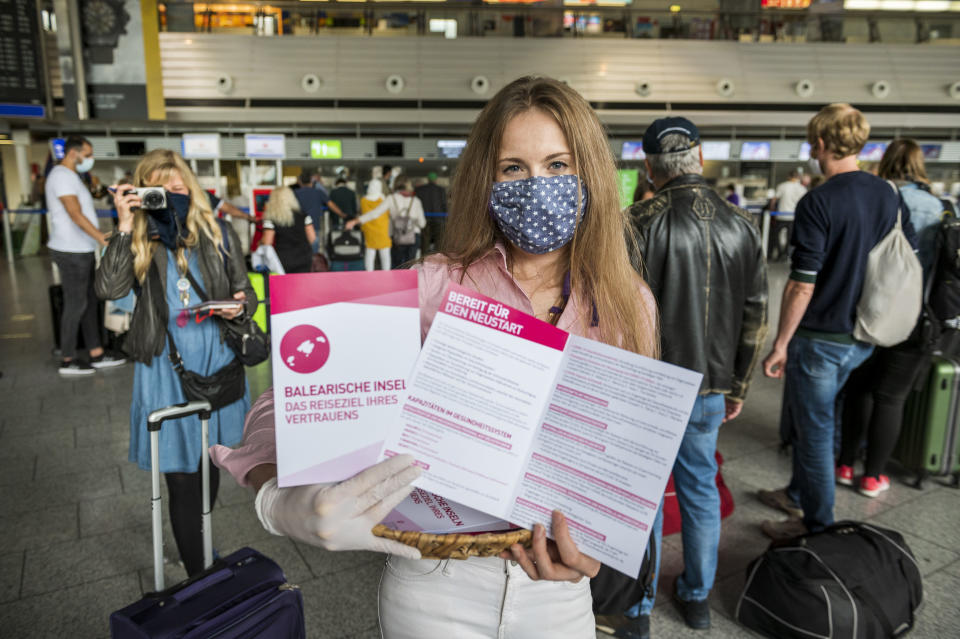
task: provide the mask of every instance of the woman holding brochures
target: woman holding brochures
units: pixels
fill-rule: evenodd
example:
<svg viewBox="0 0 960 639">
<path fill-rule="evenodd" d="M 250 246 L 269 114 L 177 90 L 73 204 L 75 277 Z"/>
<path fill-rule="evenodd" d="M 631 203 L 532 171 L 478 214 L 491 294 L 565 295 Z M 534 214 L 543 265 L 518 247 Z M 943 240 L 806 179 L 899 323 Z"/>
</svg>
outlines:
<svg viewBox="0 0 960 639">
<path fill-rule="evenodd" d="M 192 308 L 204 302 L 198 287 L 220 302 L 213 312 L 225 320 L 256 311 L 257 298 L 247 279 L 240 241 L 230 225 L 219 223 L 210 206 L 210 201 L 187 164 L 176 152 L 160 149 L 146 154 L 136 168 L 134 187 L 160 187 L 153 194 L 154 202 L 145 203 L 132 185 L 113 186 L 118 222 L 96 272 L 95 287 L 100 299 L 120 299 L 133 290 L 139 295 L 124 349 L 136 361 L 130 415 L 130 459 L 146 470 L 151 469 L 147 415 L 157 409 L 186 401 L 179 377 L 168 355 L 173 342 L 186 369 L 206 377 L 239 364 L 230 348 L 223 341 L 221 324 L 209 316 L 201 322 Z M 198 416 L 167 422 L 160 432 L 160 471 L 164 473 L 169 492 L 169 510 L 176 543 L 185 568 L 191 576 L 204 570 L 201 524 L 201 442 Z M 243 420 L 250 403 L 245 387 L 238 386 L 235 400 L 213 412 L 209 421 L 210 442 L 232 445 L 241 440 Z M 215 502 L 220 473 L 211 467 L 211 504 Z"/>
<path fill-rule="evenodd" d="M 604 129 L 587 102 L 571 88 L 550 78 L 525 77 L 510 83 L 488 102 L 474 125 L 453 184 L 453 198 L 443 250 L 418 264 L 422 338 L 426 336 L 451 281 L 544 320 L 566 331 L 656 358 L 658 347 L 654 297 L 634 269 L 624 237 L 632 237 L 619 205 L 615 169 Z M 243 484 L 257 488 L 256 511 L 267 530 L 333 550 L 364 549 L 389 553 L 380 588 L 380 624 L 384 638 L 435 638 L 540 637 L 582 639 L 595 636 L 589 580 L 600 568 L 599 562 L 581 553 L 570 537 L 565 518 L 555 511 L 552 522 L 553 541 L 547 541 L 543 526 L 535 526 L 531 550 L 516 545 L 499 557 L 454 560 L 421 560 L 417 549 L 371 535 L 370 529 L 410 492 L 410 484 L 420 473 L 407 454 L 380 463 L 339 484 L 277 488 L 272 393 L 267 392 L 256 402 L 246 424 L 243 446 L 236 450 L 214 448 L 213 459 Z"/>
</svg>

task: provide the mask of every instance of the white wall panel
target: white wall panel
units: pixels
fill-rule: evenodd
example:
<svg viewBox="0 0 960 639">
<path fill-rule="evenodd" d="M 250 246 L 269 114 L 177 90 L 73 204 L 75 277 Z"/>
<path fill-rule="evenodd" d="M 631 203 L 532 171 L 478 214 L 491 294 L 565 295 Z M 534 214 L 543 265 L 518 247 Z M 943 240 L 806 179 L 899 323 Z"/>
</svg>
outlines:
<svg viewBox="0 0 960 639">
<path fill-rule="evenodd" d="M 816 108 L 828 102 L 845 101 L 860 105 L 960 105 L 946 94 L 946 86 L 960 77 L 954 48 L 913 45 L 805 43 L 747 43 L 673 40 L 461 38 L 379 38 L 340 36 L 269 38 L 223 34 L 164 33 L 160 35 L 165 99 L 170 100 L 240 100 L 235 107 L 168 107 L 169 119 L 176 121 L 378 123 L 468 124 L 476 117 L 476 109 L 377 108 L 375 104 L 354 107 L 304 104 L 302 109 L 255 103 L 259 100 L 461 101 L 482 103 L 517 76 L 533 73 L 562 78 L 592 102 L 650 103 L 650 110 L 604 108 L 600 116 L 610 124 L 629 124 L 650 119 L 677 103 L 732 105 L 729 111 L 702 111 L 698 122 L 721 125 L 802 126 Z M 957 114 L 917 114 L 908 112 L 871 113 L 873 126 L 957 126 Z M 750 103 L 809 105 L 809 110 L 788 112 L 748 112 Z M 310 94 L 301 89 L 301 77 L 311 72 L 323 79 L 319 90 Z M 891 92 L 884 100 L 872 97 L 871 83 L 883 79 L 891 84 Z M 476 75 L 486 76 L 491 86 L 483 96 L 472 92 L 469 81 Z M 816 85 L 812 97 L 800 98 L 793 88 L 800 79 L 809 79 Z M 386 91 L 385 82 L 392 73 L 403 77 L 406 87 L 397 94 Z M 722 77 L 735 82 L 734 96 L 721 97 L 715 86 Z M 234 87 L 227 95 L 217 90 L 216 81 L 220 74 L 232 76 Z M 636 94 L 635 85 L 640 81 L 651 83 L 651 94 L 644 99 Z"/>
<path fill-rule="evenodd" d="M 119 155 L 117 143 L 117 139 L 110 137 L 86 136 L 93 148 L 93 154 L 96 159 L 105 158 L 117 158 Z"/>
<path fill-rule="evenodd" d="M 240 35 L 162 33 L 161 42 L 165 96 L 169 98 L 222 98 L 214 83 L 221 72 L 234 76 L 233 98 L 275 98 L 475 100 L 488 97 L 519 74 L 536 73 L 567 78 L 572 85 L 593 101 L 637 101 L 633 84 L 643 78 L 654 87 L 649 101 L 724 102 L 713 87 L 720 78 L 730 78 L 737 84 L 734 101 L 793 102 L 819 104 L 829 101 L 881 102 L 869 93 L 870 82 L 887 78 L 894 86 L 887 103 L 952 104 L 943 87 L 960 77 L 955 56 L 944 55 L 945 49 L 911 45 L 783 44 L 658 40 L 468 38 L 464 39 L 329 37 L 262 38 Z M 301 89 L 300 80 L 305 73 L 317 73 L 324 81 L 319 91 L 308 94 Z M 812 79 L 817 87 L 812 98 L 802 99 L 793 92 L 793 85 L 802 78 Z M 468 85 L 474 75 L 485 75 L 492 84 L 487 96 L 477 96 Z M 389 94 L 383 85 L 390 74 L 403 76 L 406 86 L 400 94 Z"/>
<path fill-rule="evenodd" d="M 146 151 L 151 151 L 157 149 L 165 149 L 175 151 L 179 153 L 182 149 L 182 141 L 181 137 L 161 137 L 148 137 L 144 139 Z"/>
<path fill-rule="evenodd" d="M 285 136 L 286 159 L 290 160 L 301 159 L 310 159 L 310 139 L 306 138 L 296 138 L 289 136 Z"/>
<path fill-rule="evenodd" d="M 436 138 L 404 138 L 404 158 L 416 160 L 422 157 L 426 159 L 435 158 L 439 157 Z"/>
<path fill-rule="evenodd" d="M 245 144 L 243 136 L 235 137 L 231 137 L 221 136 L 221 157 L 224 159 L 243 159 L 245 156 Z"/>
<path fill-rule="evenodd" d="M 375 157 L 375 141 L 371 139 L 346 138 L 342 140 L 342 151 L 343 159 L 347 160 L 366 159 L 371 159 Z"/>
</svg>

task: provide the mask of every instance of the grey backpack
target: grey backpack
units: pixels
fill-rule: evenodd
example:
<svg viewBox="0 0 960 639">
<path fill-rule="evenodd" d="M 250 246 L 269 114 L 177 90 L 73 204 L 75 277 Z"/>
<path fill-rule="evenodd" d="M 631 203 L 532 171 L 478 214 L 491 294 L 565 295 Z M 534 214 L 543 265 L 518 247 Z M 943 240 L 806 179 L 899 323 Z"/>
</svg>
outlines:
<svg viewBox="0 0 960 639">
<path fill-rule="evenodd" d="M 391 216 L 390 220 L 392 229 L 391 234 L 393 242 L 398 245 L 402 245 L 406 246 L 415 244 L 418 228 L 414 219 L 410 214 L 414 201 L 414 196 L 412 196 L 408 205 L 401 216 Z M 393 197 L 394 205 L 397 198 Z"/>
<path fill-rule="evenodd" d="M 854 339 L 884 347 L 892 346 L 907 339 L 918 321 L 923 301 L 923 281 L 922 266 L 902 229 L 901 211 L 898 207 L 897 220 L 895 227 L 869 252 L 863 286 L 856 310 L 856 322 L 853 333 Z M 896 186 L 890 181 L 891 187 L 899 194 Z"/>
</svg>

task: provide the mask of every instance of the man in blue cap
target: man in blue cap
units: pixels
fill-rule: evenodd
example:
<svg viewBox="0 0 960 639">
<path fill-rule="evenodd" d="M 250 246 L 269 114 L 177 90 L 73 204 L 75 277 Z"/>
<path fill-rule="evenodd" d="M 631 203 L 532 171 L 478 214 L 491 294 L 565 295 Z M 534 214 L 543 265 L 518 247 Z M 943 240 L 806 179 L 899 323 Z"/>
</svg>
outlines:
<svg viewBox="0 0 960 639">
<path fill-rule="evenodd" d="M 700 629 L 710 628 L 710 609 L 707 599 L 715 579 L 721 523 L 720 500 L 715 480 L 718 469 L 715 457 L 719 425 L 739 414 L 767 332 L 767 274 L 760 236 L 748 213 L 727 202 L 710 187 L 702 176 L 702 155 L 698 128 L 684 117 L 656 119 L 642 137 L 646 169 L 656 190 L 654 198 L 634 204 L 627 210 L 636 231 L 644 273 L 661 310 L 661 351 L 663 360 L 704 374 L 702 384 L 672 471 L 682 520 L 684 571 L 676 580 L 674 598 L 688 627 Z M 599 619 L 616 637 L 631 638 L 649 637 L 649 615 L 653 608 L 659 566 L 662 517 L 662 507 L 652 531 L 656 552 L 654 590 L 618 619 Z"/>
</svg>

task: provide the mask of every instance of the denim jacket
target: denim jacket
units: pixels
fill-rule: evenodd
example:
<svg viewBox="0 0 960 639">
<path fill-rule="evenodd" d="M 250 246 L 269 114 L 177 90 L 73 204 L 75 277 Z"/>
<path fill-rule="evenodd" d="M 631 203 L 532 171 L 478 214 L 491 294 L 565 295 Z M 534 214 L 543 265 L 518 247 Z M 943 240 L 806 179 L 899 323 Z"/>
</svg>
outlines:
<svg viewBox="0 0 960 639">
<path fill-rule="evenodd" d="M 943 220 L 944 206 L 940 200 L 917 183 L 913 182 L 898 183 L 903 201 L 909 210 L 909 216 L 917 235 L 918 243 L 917 247 L 919 259 L 923 268 L 924 282 L 927 282 L 936 257 L 936 239 L 940 224 Z"/>
</svg>

